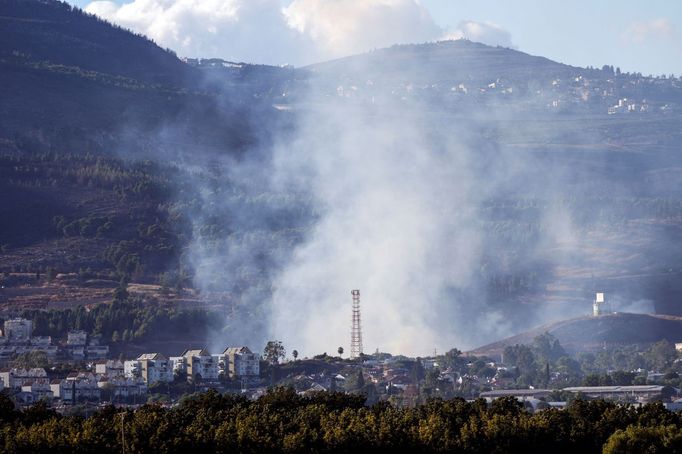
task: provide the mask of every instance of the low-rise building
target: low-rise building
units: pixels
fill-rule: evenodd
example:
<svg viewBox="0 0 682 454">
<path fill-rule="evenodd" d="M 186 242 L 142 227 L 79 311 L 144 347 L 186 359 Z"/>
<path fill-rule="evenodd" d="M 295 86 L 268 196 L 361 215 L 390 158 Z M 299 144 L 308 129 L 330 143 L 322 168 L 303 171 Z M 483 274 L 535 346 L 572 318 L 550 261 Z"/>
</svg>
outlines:
<svg viewBox="0 0 682 454">
<path fill-rule="evenodd" d="M 124 363 L 119 360 L 101 360 L 95 364 L 95 373 L 99 376 L 110 377 L 108 378 L 123 376 L 125 375 L 124 367 Z"/>
<path fill-rule="evenodd" d="M 104 377 L 100 377 L 97 383 L 97 385 L 101 392 L 101 397 L 108 400 L 113 400 L 143 397 L 147 394 L 147 385 L 141 377 L 126 377 L 121 376 L 112 378 Z"/>
<path fill-rule="evenodd" d="M 53 393 L 50 386 L 50 383 L 46 381 L 38 381 L 34 382 L 29 382 L 21 386 L 21 392 L 25 394 L 30 394 L 31 396 L 30 400 L 33 402 L 36 402 L 40 400 L 44 400 L 51 401 L 53 398 Z"/>
<path fill-rule="evenodd" d="M 5 338 L 8 343 L 19 343 L 28 342 L 32 336 L 33 324 L 31 320 L 20 318 L 14 318 L 5 321 L 3 333 Z"/>
<path fill-rule="evenodd" d="M 0 379 L 2 380 L 4 388 L 16 389 L 17 390 L 25 385 L 35 383 L 50 383 L 44 368 L 32 368 L 30 369 L 16 368 L 8 369 L 0 371 Z"/>
<path fill-rule="evenodd" d="M 99 360 L 104 359 L 108 356 L 109 352 L 109 347 L 106 345 L 95 345 L 89 344 L 85 349 L 85 354 L 87 359 L 94 360 Z"/>
<path fill-rule="evenodd" d="M 647 401 L 652 399 L 661 397 L 666 387 L 662 385 L 636 385 L 632 386 L 613 386 L 571 387 L 564 388 L 565 392 L 580 393 L 588 397 L 595 398 L 600 398 L 608 400 Z M 675 394 L 679 393 L 678 389 L 672 388 Z"/>
<path fill-rule="evenodd" d="M 67 346 L 85 346 L 87 343 L 87 332 L 83 330 L 72 330 L 67 333 Z"/>
<path fill-rule="evenodd" d="M 89 376 L 82 376 L 78 373 L 77 376 L 64 379 L 59 379 L 53 380 L 50 384 L 51 390 L 55 399 L 59 399 L 63 401 L 72 403 L 82 401 L 99 401 L 101 397 L 101 391 L 97 384 L 97 380 Z"/>
</svg>

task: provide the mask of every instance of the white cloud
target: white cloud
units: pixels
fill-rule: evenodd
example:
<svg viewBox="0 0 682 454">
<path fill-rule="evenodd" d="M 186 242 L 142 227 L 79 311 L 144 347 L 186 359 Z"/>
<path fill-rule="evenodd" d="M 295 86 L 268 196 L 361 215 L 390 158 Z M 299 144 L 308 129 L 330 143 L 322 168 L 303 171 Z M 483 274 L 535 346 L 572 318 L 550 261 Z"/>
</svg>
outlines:
<svg viewBox="0 0 682 454">
<path fill-rule="evenodd" d="M 393 44 L 431 41 L 440 37 L 442 31 L 434 22 L 428 10 L 414 0 L 294 0 L 289 6 L 283 9 L 288 25 L 299 32 L 310 37 L 325 55 L 332 57 L 362 52 L 372 48 L 386 47 Z"/>
<path fill-rule="evenodd" d="M 627 42 L 638 44 L 642 43 L 651 39 L 663 39 L 672 37 L 675 33 L 675 26 L 666 18 L 653 19 L 653 20 L 637 22 L 631 24 L 623 35 L 623 39 Z"/>
<path fill-rule="evenodd" d="M 111 1 L 96 1 L 89 4 L 85 10 L 115 23 L 146 35 L 163 47 L 169 47 L 184 56 L 219 57 L 240 61 L 283 63 L 299 58 L 310 50 L 300 39 L 300 34 L 291 29 L 283 19 L 280 0 L 133 0 L 132 2 L 119 5 Z"/>
<path fill-rule="evenodd" d="M 445 39 L 465 39 L 493 46 L 514 47 L 512 41 L 510 32 L 496 24 L 488 21 L 481 22 L 470 20 L 460 22 L 456 28 L 448 32 Z"/>
<path fill-rule="evenodd" d="M 95 1 L 87 5 L 86 10 L 110 21 L 146 35 L 163 47 L 169 47 L 184 56 L 219 57 L 240 61 L 303 64 L 365 51 L 398 43 L 432 41 L 442 36 L 442 30 L 436 25 L 427 9 L 420 5 L 418 0 L 293 0 L 286 6 L 279 0 L 134 0 L 121 5 L 111 1 Z"/>
</svg>

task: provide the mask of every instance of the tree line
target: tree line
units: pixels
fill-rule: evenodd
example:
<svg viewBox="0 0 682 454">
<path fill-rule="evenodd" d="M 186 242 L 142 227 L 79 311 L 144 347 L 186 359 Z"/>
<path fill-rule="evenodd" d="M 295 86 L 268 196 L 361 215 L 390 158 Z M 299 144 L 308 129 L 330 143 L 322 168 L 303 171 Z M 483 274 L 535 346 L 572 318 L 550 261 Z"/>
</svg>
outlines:
<svg viewBox="0 0 682 454">
<path fill-rule="evenodd" d="M 37 452 L 149 452 L 170 453 L 194 450 L 206 452 L 349 452 L 368 449 L 379 451 L 409 450 L 415 452 L 607 452 L 679 452 L 682 448 L 682 419 L 679 414 L 668 411 L 659 403 L 645 405 L 638 408 L 600 401 L 576 400 L 564 410 L 550 409 L 529 413 L 515 398 L 501 398 L 489 404 L 481 399 L 469 402 L 462 399 L 443 400 L 435 399 L 414 408 L 396 408 L 384 402 L 367 407 L 362 396 L 325 392 L 302 396 L 287 388 L 275 388 L 254 402 L 238 395 L 220 395 L 214 391 L 189 396 L 171 409 L 148 403 L 134 411 L 107 407 L 86 418 L 79 415 L 62 416 L 42 404 L 18 412 L 6 396 L 0 396 L 0 447 L 7 453 Z"/>
</svg>

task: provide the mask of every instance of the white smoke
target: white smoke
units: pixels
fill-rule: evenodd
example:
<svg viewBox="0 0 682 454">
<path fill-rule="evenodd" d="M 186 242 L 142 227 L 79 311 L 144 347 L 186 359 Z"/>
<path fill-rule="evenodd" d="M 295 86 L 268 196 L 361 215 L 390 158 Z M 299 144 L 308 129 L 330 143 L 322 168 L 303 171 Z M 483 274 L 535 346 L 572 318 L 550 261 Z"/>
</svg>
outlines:
<svg viewBox="0 0 682 454">
<path fill-rule="evenodd" d="M 357 104 L 339 104 L 331 101 L 303 115 L 296 140 L 282 145 L 276 152 L 275 185 L 283 189 L 304 186 L 314 193 L 322 217 L 275 282 L 272 303 L 272 335 L 304 353 L 334 352 L 339 345 L 347 346 L 350 329 L 350 289 L 360 288 L 366 351 L 380 350 L 416 354 L 424 354 L 464 342 L 464 334 L 457 328 L 472 321 L 450 317 L 462 305 L 476 302 L 455 301 L 445 296 L 449 289 L 468 286 L 479 250 L 480 237 L 475 224 L 475 207 L 482 192 L 476 187 L 470 168 L 470 151 L 452 137 L 440 137 L 436 148 L 419 116 L 421 110 L 396 115 L 400 105 L 383 106 L 375 112 Z"/>
</svg>

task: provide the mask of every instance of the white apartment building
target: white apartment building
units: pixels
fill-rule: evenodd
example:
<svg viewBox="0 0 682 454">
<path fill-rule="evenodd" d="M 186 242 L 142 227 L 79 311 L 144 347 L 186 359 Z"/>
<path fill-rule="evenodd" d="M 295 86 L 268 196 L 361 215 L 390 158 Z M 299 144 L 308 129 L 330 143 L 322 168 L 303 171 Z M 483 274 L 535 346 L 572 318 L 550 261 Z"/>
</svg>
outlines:
<svg viewBox="0 0 682 454">
<path fill-rule="evenodd" d="M 242 346 L 238 347 L 228 347 L 223 353 L 225 375 L 231 377 L 258 377 L 260 374 L 260 355 L 253 353 L 247 346 Z"/>
<path fill-rule="evenodd" d="M 193 350 L 186 350 L 182 355 L 183 360 L 178 357 L 171 358 L 174 370 L 186 372 L 188 379 L 194 380 L 198 379 L 203 380 L 218 380 L 219 376 L 218 359 L 216 356 L 212 356 L 206 349 L 197 349 Z"/>
<path fill-rule="evenodd" d="M 127 377 L 139 377 L 143 379 L 145 383 L 152 384 L 158 382 L 171 382 L 174 378 L 174 369 L 172 363 L 163 355 L 159 353 L 148 353 L 140 355 L 136 360 L 125 361 L 124 366 L 124 375 Z"/>
</svg>

